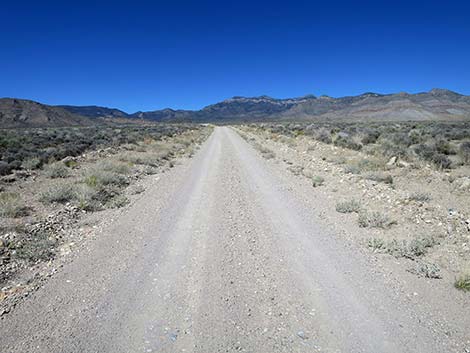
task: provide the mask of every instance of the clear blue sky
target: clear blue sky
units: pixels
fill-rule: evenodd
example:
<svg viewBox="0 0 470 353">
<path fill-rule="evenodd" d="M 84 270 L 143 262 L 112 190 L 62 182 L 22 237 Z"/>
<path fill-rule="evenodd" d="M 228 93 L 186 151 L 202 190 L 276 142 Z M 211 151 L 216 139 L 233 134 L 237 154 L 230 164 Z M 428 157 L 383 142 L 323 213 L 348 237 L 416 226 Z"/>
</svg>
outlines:
<svg viewBox="0 0 470 353">
<path fill-rule="evenodd" d="M 359 94 L 368 91 L 386 93 L 402 91 L 417 92 L 440 86 L 470 95 L 470 1 L 462 1 L 286 1 L 282 3 L 258 1 L 92 1 L 4 1 L 0 8 L 0 97 L 27 98 L 50 104 L 101 105 L 115 107 L 128 111 L 160 109 L 166 107 L 196 109 L 235 95 L 253 96 L 264 94 L 281 98 L 308 94 L 338 96 Z"/>
</svg>

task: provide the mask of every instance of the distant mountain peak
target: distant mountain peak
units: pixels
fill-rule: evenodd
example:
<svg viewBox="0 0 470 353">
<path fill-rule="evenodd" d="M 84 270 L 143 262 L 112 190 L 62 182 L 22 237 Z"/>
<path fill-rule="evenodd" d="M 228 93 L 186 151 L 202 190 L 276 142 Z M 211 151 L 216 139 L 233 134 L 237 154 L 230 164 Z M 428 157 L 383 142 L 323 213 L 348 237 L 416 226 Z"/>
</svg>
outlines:
<svg viewBox="0 0 470 353">
<path fill-rule="evenodd" d="M 438 88 L 434 88 L 430 90 L 429 93 L 435 95 L 446 95 L 444 94 L 451 95 L 460 96 L 462 95 L 458 93 L 447 89 Z"/>
</svg>

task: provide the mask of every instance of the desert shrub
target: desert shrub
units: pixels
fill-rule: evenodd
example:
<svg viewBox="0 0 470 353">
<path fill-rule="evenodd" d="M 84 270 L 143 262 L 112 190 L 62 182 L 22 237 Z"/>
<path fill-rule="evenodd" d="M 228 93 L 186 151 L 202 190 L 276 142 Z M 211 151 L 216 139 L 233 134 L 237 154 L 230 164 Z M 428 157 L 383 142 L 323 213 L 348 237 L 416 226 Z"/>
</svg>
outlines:
<svg viewBox="0 0 470 353">
<path fill-rule="evenodd" d="M 362 146 L 354 141 L 352 137 L 346 134 L 339 134 L 334 141 L 334 145 L 341 147 L 350 149 L 355 150 L 361 150 Z"/>
<path fill-rule="evenodd" d="M 81 210 L 90 211 L 97 211 L 102 209 L 102 205 L 100 201 L 101 197 L 99 191 L 85 184 L 79 184 L 75 186 L 73 198 L 77 205 Z"/>
<path fill-rule="evenodd" d="M 275 158 L 275 155 L 273 151 L 266 147 L 257 143 L 254 144 L 255 149 L 256 149 L 261 152 L 262 156 L 267 159 L 270 159 Z"/>
<path fill-rule="evenodd" d="M 143 173 L 146 175 L 153 175 L 157 173 L 159 171 L 154 167 L 148 166 L 144 168 Z"/>
<path fill-rule="evenodd" d="M 122 195 L 119 195 L 112 198 L 108 201 L 107 206 L 111 208 L 120 208 L 125 206 L 130 203 L 130 201 L 126 196 Z"/>
<path fill-rule="evenodd" d="M 421 277 L 424 277 L 434 279 L 438 279 L 442 278 L 440 274 L 440 269 L 438 265 L 433 263 L 429 263 L 421 261 L 417 261 L 415 267 L 410 269 L 409 271 Z"/>
<path fill-rule="evenodd" d="M 386 167 L 386 163 L 382 160 L 375 157 L 368 158 L 363 158 L 359 160 L 355 160 L 348 162 L 344 169 L 346 173 L 356 174 L 360 174 L 362 172 L 366 172 L 384 170 Z"/>
<path fill-rule="evenodd" d="M 39 232 L 22 238 L 16 248 L 15 255 L 18 258 L 32 262 L 36 262 L 40 260 L 48 260 L 54 256 L 54 252 L 55 248 L 57 242 L 46 233 L 44 232 Z"/>
<path fill-rule="evenodd" d="M 431 197 L 429 193 L 421 192 L 415 192 L 411 194 L 408 199 L 412 201 L 423 202 L 429 202 L 431 199 Z"/>
<path fill-rule="evenodd" d="M 148 166 L 157 167 L 161 165 L 162 164 L 160 159 L 157 155 L 153 154 L 145 153 L 127 153 L 120 156 L 120 160 L 126 162 L 133 164 L 140 165 L 144 165 Z"/>
<path fill-rule="evenodd" d="M 470 273 L 463 273 L 457 278 L 456 279 L 454 283 L 455 288 L 465 291 L 470 291 Z"/>
<path fill-rule="evenodd" d="M 413 129 L 409 131 L 408 136 L 410 138 L 411 144 L 416 144 L 423 143 L 424 141 L 424 139 L 422 131 L 417 129 Z"/>
<path fill-rule="evenodd" d="M 312 179 L 312 183 L 313 187 L 315 187 L 322 186 L 324 183 L 324 178 L 320 176 L 316 175 L 318 176 L 313 176 Z"/>
<path fill-rule="evenodd" d="M 53 179 L 56 178 L 65 178 L 70 175 L 69 174 L 69 170 L 65 164 L 61 162 L 55 162 L 45 166 L 44 171 L 46 176 Z"/>
<path fill-rule="evenodd" d="M 372 238 L 368 240 L 368 247 L 369 247 L 377 251 L 380 251 L 386 248 L 386 243 L 383 239 L 377 238 Z"/>
<path fill-rule="evenodd" d="M 0 161 L 0 175 L 5 175 L 10 174 L 10 173 L 13 169 L 13 167 L 8 163 L 4 161 Z"/>
<path fill-rule="evenodd" d="M 85 178 L 83 180 L 84 183 L 91 187 L 97 187 L 109 185 L 124 186 L 128 184 L 127 179 L 123 175 L 108 171 L 96 168 L 90 171 L 85 174 Z"/>
<path fill-rule="evenodd" d="M 380 137 L 380 133 L 377 131 L 370 131 L 370 130 L 364 132 L 361 138 L 361 142 L 363 145 L 372 144 L 376 143 L 379 137 Z"/>
<path fill-rule="evenodd" d="M 75 190 L 73 184 L 59 184 L 50 187 L 40 195 L 40 201 L 45 204 L 58 203 L 65 203 L 71 201 L 75 196 Z"/>
<path fill-rule="evenodd" d="M 352 212 L 358 213 L 361 209 L 361 204 L 358 200 L 351 199 L 351 200 L 340 202 L 336 204 L 336 211 L 340 213 L 354 213 Z"/>
<path fill-rule="evenodd" d="M 129 164 L 124 163 L 117 161 L 108 160 L 100 163 L 97 167 L 102 170 L 109 172 L 117 173 L 120 174 L 129 174 L 131 170 Z"/>
<path fill-rule="evenodd" d="M 365 176 L 366 179 L 384 183 L 387 184 L 393 184 L 393 178 L 390 174 L 376 173 L 370 173 Z"/>
<path fill-rule="evenodd" d="M 361 173 L 361 169 L 356 165 L 358 164 L 349 164 L 344 167 L 344 172 L 346 173 L 355 174 L 359 174 Z"/>
<path fill-rule="evenodd" d="M 78 162 L 76 160 L 72 159 L 67 159 L 67 157 L 65 161 L 63 161 L 63 162 L 66 167 L 70 168 L 74 168 L 78 166 Z"/>
<path fill-rule="evenodd" d="M 464 164 L 470 164 L 470 141 L 465 141 L 460 144 L 459 151 L 459 155 L 461 159 Z"/>
<path fill-rule="evenodd" d="M 418 156 L 427 161 L 431 162 L 438 168 L 442 169 L 446 169 L 450 168 L 452 163 L 447 156 L 443 154 L 438 152 L 435 146 L 428 145 L 424 144 L 420 144 L 415 147 L 414 151 Z"/>
<path fill-rule="evenodd" d="M 442 154 L 447 155 L 455 154 L 456 152 L 448 141 L 442 138 L 438 138 L 434 143 L 436 149 L 438 153 Z"/>
<path fill-rule="evenodd" d="M 36 157 L 31 157 L 33 158 L 30 158 L 23 160 L 22 165 L 21 165 L 23 169 L 32 170 L 40 168 L 42 163 L 40 159 Z"/>
<path fill-rule="evenodd" d="M 393 240 L 387 243 L 387 252 L 392 255 L 396 257 L 403 257 L 407 258 L 412 259 L 422 256 L 426 254 L 428 249 L 432 247 L 436 244 L 435 240 L 433 238 L 425 237 L 416 238 L 409 241 L 405 240 L 401 241 Z"/>
<path fill-rule="evenodd" d="M 329 144 L 333 142 L 332 141 L 331 132 L 324 128 L 320 128 L 315 135 L 315 139 L 316 139 L 321 142 Z"/>
<path fill-rule="evenodd" d="M 397 132 L 389 135 L 388 138 L 394 145 L 409 147 L 413 142 L 409 135 L 405 132 Z"/>
<path fill-rule="evenodd" d="M 3 192 L 5 193 L 0 193 L 0 217 L 5 217 L 14 218 L 23 216 L 27 214 L 27 209 L 24 203 L 20 197 L 17 193 Z"/>
<path fill-rule="evenodd" d="M 408 258 L 413 260 L 426 254 L 429 248 L 432 248 L 436 243 L 435 238 L 425 237 L 416 238 L 409 241 L 405 240 L 400 241 L 393 239 L 389 241 L 385 241 L 381 239 L 377 238 L 373 238 L 368 240 L 368 246 L 376 251 L 387 253 L 394 256 L 394 257 L 401 258 L 401 257 Z"/>
<path fill-rule="evenodd" d="M 442 169 L 449 169 L 452 167 L 452 163 L 451 161 L 446 155 L 442 154 L 436 154 L 431 160 L 437 168 Z"/>
<path fill-rule="evenodd" d="M 408 146 L 405 144 L 399 144 L 386 138 L 381 138 L 379 142 L 379 153 L 387 157 L 390 157 L 394 156 L 403 158 L 403 157 L 407 156 L 408 150 Z"/>
<path fill-rule="evenodd" d="M 364 211 L 359 213 L 358 223 L 360 227 L 367 228 L 379 228 L 386 229 L 397 223 L 389 217 L 389 216 L 383 213 L 379 212 L 370 212 Z"/>
</svg>

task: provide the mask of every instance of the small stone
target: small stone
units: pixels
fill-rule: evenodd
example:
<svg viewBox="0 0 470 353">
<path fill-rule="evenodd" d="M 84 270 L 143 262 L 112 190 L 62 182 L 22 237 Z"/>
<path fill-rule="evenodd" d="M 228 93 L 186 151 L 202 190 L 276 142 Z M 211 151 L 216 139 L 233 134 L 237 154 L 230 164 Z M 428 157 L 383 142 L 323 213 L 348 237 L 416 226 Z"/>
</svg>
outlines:
<svg viewBox="0 0 470 353">
<path fill-rule="evenodd" d="M 388 161 L 386 165 L 388 166 L 392 166 L 392 165 L 396 164 L 397 160 L 397 158 L 398 157 L 395 156 L 391 157 L 389 161 Z"/>
</svg>

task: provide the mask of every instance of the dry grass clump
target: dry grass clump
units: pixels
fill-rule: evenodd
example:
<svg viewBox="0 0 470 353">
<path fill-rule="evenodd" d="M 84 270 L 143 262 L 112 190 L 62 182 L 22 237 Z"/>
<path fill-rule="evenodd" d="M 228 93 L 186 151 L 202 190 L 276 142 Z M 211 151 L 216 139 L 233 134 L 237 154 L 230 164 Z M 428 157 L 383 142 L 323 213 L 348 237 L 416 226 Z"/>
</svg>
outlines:
<svg viewBox="0 0 470 353">
<path fill-rule="evenodd" d="M 0 217 L 16 218 L 26 215 L 28 210 L 24 203 L 20 197 L 19 194 L 15 193 L 7 192 L 3 192 L 5 193 L 0 193 Z"/>
<path fill-rule="evenodd" d="M 364 211 L 359 213 L 358 223 L 360 227 L 367 228 L 376 228 L 387 229 L 398 222 L 392 219 L 386 214 L 376 211 L 372 212 Z"/>
</svg>

